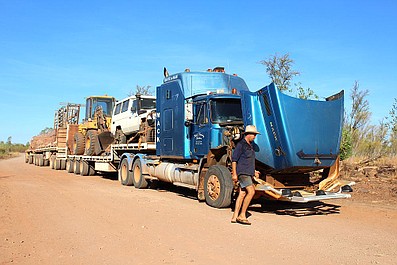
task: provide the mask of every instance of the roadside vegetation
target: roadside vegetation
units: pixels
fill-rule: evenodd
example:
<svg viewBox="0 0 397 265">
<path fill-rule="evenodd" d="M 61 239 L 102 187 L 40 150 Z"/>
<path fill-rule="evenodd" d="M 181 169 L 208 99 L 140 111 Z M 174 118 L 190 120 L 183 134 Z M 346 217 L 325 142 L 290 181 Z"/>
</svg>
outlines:
<svg viewBox="0 0 397 265">
<path fill-rule="evenodd" d="M 390 108 L 389 114 L 379 121 L 371 121 L 370 103 L 368 97 L 370 93 L 369 90 L 360 88 L 359 81 L 355 81 L 350 90 L 345 92 L 345 97 L 348 96 L 352 102 L 350 106 L 345 105 L 344 122 L 341 143 L 341 160 L 345 160 L 349 158 L 353 161 L 358 161 L 362 162 L 369 161 L 374 161 L 382 158 L 387 161 L 395 161 L 397 153 L 397 98 L 394 98 L 394 103 Z M 290 58 L 289 54 L 280 55 L 274 54 L 267 59 L 259 62 L 265 66 L 268 75 L 281 91 L 298 97 L 304 99 L 317 99 L 319 98 L 312 89 L 303 87 L 301 83 L 294 83 L 293 78 L 302 74 L 293 68 L 294 64 L 294 60 Z"/>
<path fill-rule="evenodd" d="M 0 141 L 0 159 L 4 159 L 14 157 L 19 155 L 19 153 L 23 152 L 29 147 L 29 143 L 25 144 L 27 145 L 17 143 L 19 144 L 12 143 L 12 138 L 13 137 L 9 136 L 6 142 L 2 141 Z"/>
</svg>

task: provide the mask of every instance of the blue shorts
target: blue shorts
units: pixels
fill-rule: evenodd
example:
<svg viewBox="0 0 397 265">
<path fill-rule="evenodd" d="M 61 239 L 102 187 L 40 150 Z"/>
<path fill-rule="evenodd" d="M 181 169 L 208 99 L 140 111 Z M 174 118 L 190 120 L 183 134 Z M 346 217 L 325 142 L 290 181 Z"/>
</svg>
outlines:
<svg viewBox="0 0 397 265">
<path fill-rule="evenodd" d="M 253 176 L 242 174 L 238 176 L 239 183 L 241 188 L 245 188 L 251 185 L 253 185 L 253 182 L 252 177 Z"/>
</svg>

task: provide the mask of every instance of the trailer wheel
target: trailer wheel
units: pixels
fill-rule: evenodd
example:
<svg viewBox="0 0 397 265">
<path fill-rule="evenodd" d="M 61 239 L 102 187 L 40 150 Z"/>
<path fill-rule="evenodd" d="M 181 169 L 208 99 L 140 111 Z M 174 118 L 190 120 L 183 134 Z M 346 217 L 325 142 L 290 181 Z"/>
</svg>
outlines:
<svg viewBox="0 0 397 265">
<path fill-rule="evenodd" d="M 44 166 L 49 166 L 49 159 L 44 159 Z"/>
<path fill-rule="evenodd" d="M 119 177 L 120 180 L 122 185 L 131 186 L 133 183 L 133 178 L 132 173 L 129 169 L 129 165 L 128 160 L 127 158 L 124 158 L 121 163 L 118 171 Z"/>
<path fill-rule="evenodd" d="M 55 159 L 54 162 L 54 169 L 57 170 L 61 170 L 61 160 L 59 159 Z"/>
<path fill-rule="evenodd" d="M 217 208 L 222 208 L 230 206 L 232 199 L 233 183 L 231 174 L 229 170 L 224 166 L 218 165 L 214 165 L 209 168 L 205 176 L 204 181 L 204 192 L 206 203 L 211 206 Z"/>
<path fill-rule="evenodd" d="M 75 155 L 82 155 L 84 154 L 85 146 L 85 139 L 84 135 L 80 132 L 77 132 L 74 136 L 73 150 Z"/>
<path fill-rule="evenodd" d="M 25 163 L 28 163 L 29 161 L 29 156 L 26 152 L 25 154 Z"/>
<path fill-rule="evenodd" d="M 139 158 L 134 161 L 133 168 L 132 173 L 133 171 L 133 181 L 134 187 L 138 189 L 147 188 L 148 184 L 142 173 L 142 168 L 140 159 Z"/>
<path fill-rule="evenodd" d="M 98 132 L 95 130 L 88 130 L 85 139 L 85 154 L 90 156 L 97 155 L 95 151 L 96 150 L 96 146 L 98 143 Z"/>
<path fill-rule="evenodd" d="M 33 164 L 33 155 L 29 154 L 28 161 L 29 164 Z"/>
<path fill-rule="evenodd" d="M 93 175 L 94 175 L 95 171 L 93 167 L 90 165 L 88 161 L 80 161 L 80 174 L 84 176 Z"/>
<path fill-rule="evenodd" d="M 56 159 L 55 155 L 52 155 L 49 160 L 51 161 L 49 161 L 50 163 L 50 167 L 51 169 L 55 169 L 55 159 Z"/>
<path fill-rule="evenodd" d="M 67 159 L 66 162 L 66 171 L 69 173 L 73 173 L 73 169 L 74 161 L 70 159 Z"/>
<path fill-rule="evenodd" d="M 43 154 L 39 154 L 38 157 L 38 166 L 42 167 L 43 165 L 44 167 L 44 158 Z"/>
<path fill-rule="evenodd" d="M 81 161 L 75 160 L 73 166 L 73 172 L 76 174 L 80 174 L 80 162 Z"/>
</svg>

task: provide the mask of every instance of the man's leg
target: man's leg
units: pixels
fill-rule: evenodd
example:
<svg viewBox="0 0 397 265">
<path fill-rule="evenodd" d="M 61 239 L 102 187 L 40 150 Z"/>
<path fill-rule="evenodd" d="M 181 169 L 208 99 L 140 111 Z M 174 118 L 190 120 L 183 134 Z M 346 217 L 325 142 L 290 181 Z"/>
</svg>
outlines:
<svg viewBox="0 0 397 265">
<path fill-rule="evenodd" d="M 254 185 L 251 185 L 246 187 L 246 191 L 247 193 L 243 201 L 241 209 L 241 214 L 240 212 L 239 218 L 243 219 L 247 219 L 246 216 L 246 212 L 251 201 L 255 193 L 255 190 Z"/>
<path fill-rule="evenodd" d="M 239 194 L 236 200 L 234 213 L 233 214 L 231 222 L 232 220 L 232 222 L 236 221 L 236 219 L 239 214 L 242 203 L 246 194 L 245 190 L 239 188 Z"/>
</svg>

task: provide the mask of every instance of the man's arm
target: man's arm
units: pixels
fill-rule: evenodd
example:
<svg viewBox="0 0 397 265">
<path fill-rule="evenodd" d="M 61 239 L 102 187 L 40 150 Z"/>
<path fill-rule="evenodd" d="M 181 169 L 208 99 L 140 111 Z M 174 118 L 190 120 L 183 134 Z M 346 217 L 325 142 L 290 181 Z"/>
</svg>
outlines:
<svg viewBox="0 0 397 265">
<path fill-rule="evenodd" d="M 236 182 L 238 181 L 238 177 L 236 168 L 237 166 L 237 162 L 232 162 L 232 179 L 235 183 Z"/>
</svg>

